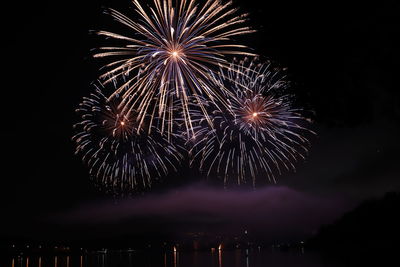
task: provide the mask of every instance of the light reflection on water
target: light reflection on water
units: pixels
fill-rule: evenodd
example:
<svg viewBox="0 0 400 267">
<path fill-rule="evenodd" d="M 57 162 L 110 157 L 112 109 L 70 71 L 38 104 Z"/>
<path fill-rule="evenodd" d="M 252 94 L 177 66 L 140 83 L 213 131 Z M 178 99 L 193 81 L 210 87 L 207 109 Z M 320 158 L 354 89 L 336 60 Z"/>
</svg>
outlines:
<svg viewBox="0 0 400 267">
<path fill-rule="evenodd" d="M 38 256 L 16 256 L 10 259 L 9 267 L 134 267 L 138 266 L 143 267 L 262 267 L 266 266 L 271 267 L 338 267 L 339 265 L 325 263 L 318 254 L 295 252 L 276 252 L 268 250 L 257 250 L 251 251 L 238 249 L 226 251 L 220 250 L 209 252 L 202 251 L 188 252 L 137 252 L 124 252 L 96 253 L 81 255 Z"/>
</svg>

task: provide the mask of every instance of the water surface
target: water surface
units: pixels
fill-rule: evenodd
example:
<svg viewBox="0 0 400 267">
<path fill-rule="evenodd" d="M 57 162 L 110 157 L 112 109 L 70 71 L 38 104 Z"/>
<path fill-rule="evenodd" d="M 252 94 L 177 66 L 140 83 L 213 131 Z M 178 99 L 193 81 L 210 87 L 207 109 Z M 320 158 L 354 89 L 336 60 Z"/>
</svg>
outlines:
<svg viewBox="0 0 400 267">
<path fill-rule="evenodd" d="M 101 253 L 88 253 L 81 255 L 38 256 L 14 256 L 9 259 L 8 267 L 137 267 L 239 267 L 305 267 L 337 267 L 342 266 L 337 263 L 327 262 L 324 258 L 317 254 L 309 252 L 299 251 L 290 251 L 286 252 L 267 250 L 242 250 L 239 249 L 235 250 L 207 252 L 206 251 L 192 252 L 132 252 L 125 251 Z"/>
</svg>

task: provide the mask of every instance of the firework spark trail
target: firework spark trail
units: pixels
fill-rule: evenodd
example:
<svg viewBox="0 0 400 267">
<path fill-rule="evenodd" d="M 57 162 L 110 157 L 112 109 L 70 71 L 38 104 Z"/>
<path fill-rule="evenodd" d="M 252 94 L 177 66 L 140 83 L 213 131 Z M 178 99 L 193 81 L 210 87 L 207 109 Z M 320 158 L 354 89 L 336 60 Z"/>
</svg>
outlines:
<svg viewBox="0 0 400 267">
<path fill-rule="evenodd" d="M 127 114 L 119 108 L 120 96 L 115 96 L 110 102 L 103 93 L 105 89 L 99 84 L 95 84 L 95 91 L 89 97 L 85 97 L 77 110 L 81 117 L 81 121 L 73 126 L 77 132 L 72 139 L 76 144 L 76 154 L 80 154 L 84 162 L 88 165 L 91 175 L 97 184 L 108 191 L 114 193 L 122 193 L 149 188 L 154 180 L 166 175 L 171 169 L 176 171 L 176 167 L 180 162 L 182 157 L 177 147 L 173 145 L 155 128 L 150 136 L 145 130 L 137 130 L 138 125 L 134 112 Z"/>
<path fill-rule="evenodd" d="M 194 0 L 154 0 L 153 6 L 146 9 L 136 0 L 132 0 L 140 20 L 133 20 L 117 11 L 110 8 L 109 13 L 114 19 L 132 30 L 132 37 L 107 31 L 99 31 L 98 34 L 125 43 L 117 46 L 100 47 L 93 57 L 119 57 L 103 67 L 105 71 L 101 77 L 105 83 L 118 80 L 124 76 L 128 77 L 127 81 L 119 85 L 109 99 L 118 94 L 123 96 L 119 107 L 126 113 L 137 111 L 139 124 L 138 131 L 145 124 L 147 119 L 152 120 L 147 114 L 153 114 L 162 119 L 160 127 L 161 132 L 167 131 L 170 135 L 173 130 L 173 123 L 177 102 L 180 107 L 186 130 L 193 133 L 193 125 L 190 109 L 190 99 L 199 99 L 203 97 L 209 101 L 226 105 L 223 95 L 230 94 L 225 88 L 216 88 L 210 83 L 211 79 L 210 68 L 225 68 L 229 66 L 224 56 L 233 54 L 238 55 L 253 55 L 244 51 L 246 47 L 235 43 L 230 39 L 236 36 L 254 32 L 250 28 L 242 25 L 246 21 L 247 14 L 236 15 L 237 9 L 232 7 L 232 2 L 225 3 L 215 0 L 208 0 L 202 6 Z M 200 100 L 198 102 L 201 110 L 210 125 L 207 111 Z"/>
<path fill-rule="evenodd" d="M 230 106 L 229 111 L 222 111 L 215 107 L 214 103 L 205 101 L 212 112 L 208 112 L 215 128 L 210 128 L 205 122 L 204 116 L 197 110 L 193 109 L 192 115 L 196 120 L 196 136 L 189 142 L 192 147 L 190 151 L 192 155 L 192 164 L 199 161 L 199 168 L 209 175 L 213 172 L 224 175 L 224 184 L 232 182 L 229 177 L 236 176 L 236 184 L 248 183 L 247 179 L 251 176 L 253 187 L 256 183 L 256 177 L 263 173 L 267 175 L 269 181 L 276 182 L 275 173 L 281 174 L 283 169 L 290 170 L 295 170 L 295 162 L 304 158 L 308 152 L 309 142 L 305 136 L 315 133 L 305 127 L 310 124 L 310 120 L 304 117 L 302 110 L 292 108 L 290 97 L 286 92 L 289 85 L 281 71 L 274 69 L 269 64 L 255 64 L 253 60 L 248 63 L 243 61 L 239 64 L 232 64 L 229 70 L 221 69 L 219 73 L 213 76 L 216 86 L 223 86 L 231 89 L 235 96 L 227 96 Z"/>
</svg>

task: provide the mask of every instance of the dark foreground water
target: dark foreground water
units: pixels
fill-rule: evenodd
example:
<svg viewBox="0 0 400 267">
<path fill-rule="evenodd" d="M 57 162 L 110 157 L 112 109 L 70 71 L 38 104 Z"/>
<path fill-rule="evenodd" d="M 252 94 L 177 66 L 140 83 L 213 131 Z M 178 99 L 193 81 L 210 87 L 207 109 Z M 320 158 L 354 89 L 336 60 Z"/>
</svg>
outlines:
<svg viewBox="0 0 400 267">
<path fill-rule="evenodd" d="M 232 250 L 230 251 L 200 252 L 166 252 L 168 253 L 158 252 L 147 253 L 139 252 L 125 252 L 93 253 L 83 255 L 41 256 L 15 256 L 9 259 L 8 264 L 4 267 L 262 267 L 290 267 L 294 266 L 299 267 L 336 267 L 343 266 L 338 263 L 329 262 L 317 254 L 299 251 L 293 252 L 283 252 L 267 250 L 256 250 L 252 251 L 240 250 Z"/>
</svg>

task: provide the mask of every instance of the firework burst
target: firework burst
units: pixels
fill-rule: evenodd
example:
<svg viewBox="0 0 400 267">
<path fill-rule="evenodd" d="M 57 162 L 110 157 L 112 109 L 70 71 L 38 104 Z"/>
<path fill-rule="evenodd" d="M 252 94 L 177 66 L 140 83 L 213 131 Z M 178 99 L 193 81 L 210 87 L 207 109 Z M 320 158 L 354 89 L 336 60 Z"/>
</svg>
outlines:
<svg viewBox="0 0 400 267">
<path fill-rule="evenodd" d="M 175 170 L 182 157 L 177 148 L 170 143 L 157 129 L 153 130 L 151 135 L 146 134 L 145 127 L 153 126 L 144 126 L 139 131 L 135 112 L 126 113 L 119 108 L 120 97 L 116 96 L 110 101 L 103 93 L 104 89 L 101 85 L 95 84 L 95 92 L 83 99 L 77 111 L 81 118 L 80 122 L 74 125 L 77 132 L 72 139 L 76 144 L 76 154 L 80 154 L 84 162 L 88 165 L 90 172 L 96 183 L 108 191 L 115 193 L 130 192 L 149 188 L 154 180 L 166 175 L 170 170 Z"/>
<path fill-rule="evenodd" d="M 193 146 L 190 152 L 193 156 L 192 163 L 200 162 L 199 168 L 208 174 L 215 173 L 223 175 L 224 184 L 233 183 L 230 178 L 234 177 L 237 184 L 247 183 L 250 176 L 255 187 L 257 176 L 264 174 L 271 182 L 276 182 L 275 175 L 281 173 L 283 169 L 290 170 L 295 170 L 295 162 L 304 158 L 308 151 L 309 143 L 305 136 L 314 133 L 306 128 L 311 121 L 303 116 L 303 111 L 292 107 L 291 96 L 286 93 L 289 84 L 285 79 L 284 73 L 265 64 L 247 63 L 243 61 L 239 64 L 232 64 L 228 70 L 221 70 L 214 78 L 215 86 L 223 86 L 232 90 L 233 95 L 227 96 L 229 104 L 229 110 L 225 111 L 216 108 L 213 103 L 207 102 L 209 110 L 213 110 L 210 116 L 214 126 L 213 128 L 208 127 L 201 112 L 192 112 L 197 119 L 196 136 L 189 142 Z"/>
<path fill-rule="evenodd" d="M 119 81 L 121 77 L 128 77 L 126 81 L 121 83 L 110 98 L 116 95 L 122 95 L 120 107 L 126 114 L 136 109 L 139 131 L 146 123 L 147 118 L 152 123 L 153 115 L 162 119 L 159 128 L 161 132 L 173 133 L 173 120 L 177 114 L 175 105 L 179 105 L 180 112 L 187 132 L 193 132 L 193 121 L 189 108 L 191 99 L 199 99 L 203 97 L 208 100 L 225 106 L 226 102 L 221 95 L 228 94 L 224 87 L 214 87 L 210 82 L 212 78 L 209 69 L 229 66 L 224 57 L 231 54 L 240 55 L 252 55 L 244 50 L 245 46 L 237 44 L 232 41 L 233 37 L 253 32 L 247 27 L 243 26 L 247 15 L 237 15 L 237 9 L 233 8 L 231 2 L 226 3 L 216 0 L 207 0 L 201 5 L 195 0 L 154 0 L 153 6 L 145 8 L 136 0 L 132 0 L 140 19 L 134 20 L 112 9 L 108 11 L 113 18 L 130 29 L 130 36 L 101 30 L 97 34 L 119 41 L 117 46 L 100 47 L 94 57 L 111 57 L 115 60 L 104 66 L 105 70 L 102 76 L 103 82 Z M 201 111 L 210 125 L 211 122 L 202 101 L 198 101 Z"/>
</svg>

